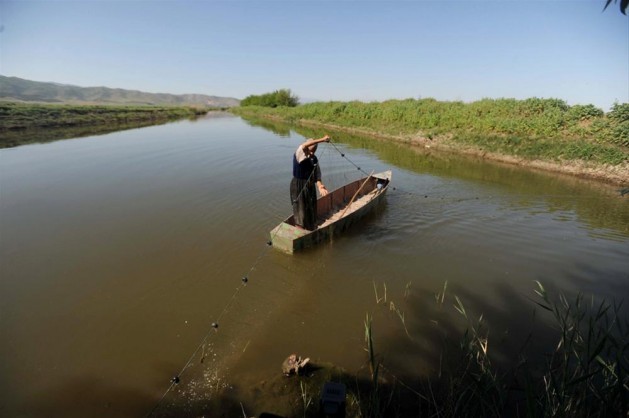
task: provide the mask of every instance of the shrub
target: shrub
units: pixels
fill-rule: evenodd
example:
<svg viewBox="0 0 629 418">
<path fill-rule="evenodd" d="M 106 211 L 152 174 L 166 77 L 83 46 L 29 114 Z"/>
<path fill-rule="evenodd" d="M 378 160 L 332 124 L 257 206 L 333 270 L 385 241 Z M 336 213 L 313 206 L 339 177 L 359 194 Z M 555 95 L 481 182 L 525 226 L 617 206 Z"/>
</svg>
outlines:
<svg viewBox="0 0 629 418">
<path fill-rule="evenodd" d="M 572 121 L 584 121 L 603 116 L 604 114 L 603 110 L 598 108 L 591 104 L 586 105 L 575 105 L 570 108 L 567 113 L 568 119 Z"/>
<path fill-rule="evenodd" d="M 281 89 L 270 93 L 259 95 L 251 95 L 242 100 L 240 104 L 242 106 L 258 106 L 271 107 L 273 108 L 282 106 L 289 107 L 296 107 L 299 103 L 299 99 L 297 96 L 293 96 L 289 89 Z"/>
<path fill-rule="evenodd" d="M 613 121 L 617 123 L 621 123 L 629 121 L 629 103 L 625 103 L 619 104 L 620 103 L 615 103 L 610 111 L 607 116 Z"/>
</svg>

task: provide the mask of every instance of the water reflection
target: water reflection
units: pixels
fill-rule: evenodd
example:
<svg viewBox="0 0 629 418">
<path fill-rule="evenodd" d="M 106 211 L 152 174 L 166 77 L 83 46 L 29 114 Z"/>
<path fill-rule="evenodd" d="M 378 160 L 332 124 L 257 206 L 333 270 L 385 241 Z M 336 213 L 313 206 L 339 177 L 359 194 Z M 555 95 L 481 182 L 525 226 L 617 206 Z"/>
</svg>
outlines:
<svg viewBox="0 0 629 418">
<path fill-rule="evenodd" d="M 288 125 L 274 122 L 267 119 L 261 118 L 249 118 L 243 119 L 249 126 L 256 127 L 260 127 L 264 129 L 272 132 L 276 134 L 281 137 L 290 137 L 291 127 Z"/>
</svg>

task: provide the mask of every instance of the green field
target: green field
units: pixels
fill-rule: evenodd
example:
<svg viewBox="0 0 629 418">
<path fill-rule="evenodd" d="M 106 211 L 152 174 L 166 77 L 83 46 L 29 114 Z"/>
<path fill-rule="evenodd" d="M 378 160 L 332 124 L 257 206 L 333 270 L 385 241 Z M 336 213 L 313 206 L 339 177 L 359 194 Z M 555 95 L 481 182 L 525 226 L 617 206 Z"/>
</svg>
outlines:
<svg viewBox="0 0 629 418">
<path fill-rule="evenodd" d="M 17 103 L 4 102 L 0 104 L 0 132 L 11 130 L 39 128 L 51 128 L 136 122 L 169 120 L 191 117 L 207 113 L 210 108 L 187 107 L 149 106 L 89 105 L 64 105 Z"/>
<path fill-rule="evenodd" d="M 405 140 L 446 145 L 456 149 L 472 148 L 528 160 L 539 159 L 557 162 L 584 161 L 600 164 L 619 165 L 629 162 L 629 104 L 615 104 L 610 112 L 606 113 L 592 105 L 582 105 L 568 106 L 563 100 L 530 98 L 525 100 L 507 99 L 486 99 L 471 103 L 455 102 L 442 102 L 431 99 L 413 99 L 366 103 L 357 101 L 349 102 L 323 102 L 307 104 L 295 107 L 281 107 L 273 108 L 256 106 L 232 108 L 233 113 L 250 117 L 272 118 L 291 123 L 310 122 Z"/>
<path fill-rule="evenodd" d="M 0 102 L 0 148 L 12 147 L 32 143 L 45 142 L 88 135 L 97 135 L 122 130 L 131 129 L 164 123 L 175 120 L 187 118 L 192 119 L 205 114 L 209 111 L 214 109 L 206 107 L 180 106 L 135 106 L 113 105 L 73 105 Z"/>
</svg>

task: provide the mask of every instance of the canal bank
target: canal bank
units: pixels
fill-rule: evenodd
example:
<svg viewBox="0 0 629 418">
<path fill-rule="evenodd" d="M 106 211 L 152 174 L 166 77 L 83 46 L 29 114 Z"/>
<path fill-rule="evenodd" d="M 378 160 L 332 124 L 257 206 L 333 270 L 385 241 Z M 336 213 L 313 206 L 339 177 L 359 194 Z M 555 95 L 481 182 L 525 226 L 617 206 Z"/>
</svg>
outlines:
<svg viewBox="0 0 629 418">
<path fill-rule="evenodd" d="M 337 103 L 314 103 L 292 108 L 240 107 L 229 110 L 245 118 L 264 119 L 287 124 L 398 142 L 432 151 L 460 154 L 532 169 L 563 174 L 603 182 L 622 187 L 629 185 L 629 159 L 626 112 L 627 104 L 619 105 L 607 114 L 588 115 L 586 106 L 568 106 L 554 99 L 529 99 L 522 101 L 507 99 L 477 102 L 469 104 L 439 102 L 428 100 L 410 100 L 378 103 Z"/>
</svg>

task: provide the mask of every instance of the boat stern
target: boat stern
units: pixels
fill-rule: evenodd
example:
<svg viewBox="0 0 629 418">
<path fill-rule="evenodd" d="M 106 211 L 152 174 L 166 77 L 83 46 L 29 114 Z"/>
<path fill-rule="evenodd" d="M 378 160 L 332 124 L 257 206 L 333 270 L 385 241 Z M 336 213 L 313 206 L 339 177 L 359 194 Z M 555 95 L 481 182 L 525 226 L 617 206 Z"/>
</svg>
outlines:
<svg viewBox="0 0 629 418">
<path fill-rule="evenodd" d="M 270 231 L 271 243 L 273 247 L 288 254 L 292 254 L 303 247 L 303 242 L 302 238 L 307 235 L 311 234 L 311 231 L 308 231 L 285 222 L 283 222 Z"/>
</svg>

